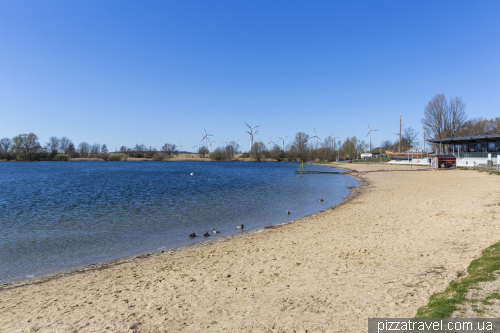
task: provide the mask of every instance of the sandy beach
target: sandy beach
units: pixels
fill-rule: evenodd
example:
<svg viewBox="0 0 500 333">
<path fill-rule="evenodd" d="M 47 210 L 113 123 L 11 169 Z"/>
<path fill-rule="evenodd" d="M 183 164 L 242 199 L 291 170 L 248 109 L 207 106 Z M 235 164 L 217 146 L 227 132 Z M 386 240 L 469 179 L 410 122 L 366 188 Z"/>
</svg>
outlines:
<svg viewBox="0 0 500 333">
<path fill-rule="evenodd" d="M 0 288 L 0 332 L 205 332 L 366 332 L 368 317 L 413 317 L 419 307 L 426 304 L 430 295 L 442 290 L 488 246 L 500 240 L 500 177 L 478 172 L 456 170 L 408 172 L 409 167 L 359 164 L 342 165 L 361 172 L 352 175 L 363 185 L 353 191 L 352 196 L 346 203 L 287 225 L 264 229 L 246 236 L 181 251 L 169 251 L 95 269 L 79 270 L 36 283 L 6 285 Z"/>
</svg>

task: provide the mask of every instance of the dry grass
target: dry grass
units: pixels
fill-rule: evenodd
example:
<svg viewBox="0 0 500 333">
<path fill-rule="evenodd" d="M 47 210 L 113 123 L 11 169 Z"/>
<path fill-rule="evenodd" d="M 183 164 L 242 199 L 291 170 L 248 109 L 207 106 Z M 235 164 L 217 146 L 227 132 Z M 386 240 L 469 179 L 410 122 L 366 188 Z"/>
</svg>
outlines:
<svg viewBox="0 0 500 333">
<path fill-rule="evenodd" d="M 70 158 L 69 161 L 104 161 L 104 159 L 98 158 Z"/>
<path fill-rule="evenodd" d="M 169 158 L 165 158 L 164 161 L 210 161 L 210 160 L 207 155 L 207 157 L 201 157 L 201 155 L 199 154 L 178 154 L 180 155 L 175 155 Z"/>
<path fill-rule="evenodd" d="M 148 161 L 151 159 L 145 158 L 135 158 L 129 157 L 125 160 L 128 161 Z"/>
</svg>

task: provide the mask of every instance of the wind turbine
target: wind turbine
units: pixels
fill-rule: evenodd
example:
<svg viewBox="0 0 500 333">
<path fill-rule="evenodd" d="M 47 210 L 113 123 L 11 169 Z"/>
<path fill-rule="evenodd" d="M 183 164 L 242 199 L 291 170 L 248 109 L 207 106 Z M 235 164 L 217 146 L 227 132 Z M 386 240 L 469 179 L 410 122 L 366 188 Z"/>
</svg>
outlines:
<svg viewBox="0 0 500 333">
<path fill-rule="evenodd" d="M 258 131 L 257 130 L 254 134 L 253 131 L 253 129 L 259 127 L 260 125 L 253 127 L 252 127 L 245 122 L 246 125 L 250 128 L 250 132 L 246 131 L 246 132 L 250 134 L 250 151 L 251 151 L 253 144 L 253 136 L 255 133 L 256 135 Z"/>
<path fill-rule="evenodd" d="M 282 141 L 282 148 L 284 152 L 284 141 L 287 137 L 287 136 L 284 138 L 279 137 L 279 139 L 283 140 Z"/>
<path fill-rule="evenodd" d="M 179 143 L 179 153 L 183 152 L 182 151 L 182 149 L 180 148 L 184 147 L 180 144 L 182 143 Z"/>
<path fill-rule="evenodd" d="M 368 134 L 366 135 L 369 136 L 369 150 L 371 153 L 372 148 L 371 150 L 371 132 L 373 131 L 377 131 L 379 130 L 374 130 L 370 128 L 369 124 L 367 123 L 369 130 Z"/>
<path fill-rule="evenodd" d="M 203 145 L 205 140 L 206 138 L 207 140 L 207 135 L 204 135 L 202 131 L 202 139 L 200 141 Z"/>
<path fill-rule="evenodd" d="M 269 151 L 271 151 L 271 143 L 275 143 L 271 141 L 271 136 L 270 138 L 270 142 L 268 142 L 269 146 Z"/>
<path fill-rule="evenodd" d="M 208 139 L 208 140 L 210 144 L 210 152 L 212 152 L 212 143 L 216 141 L 215 140 L 213 141 L 212 141 Z"/>
<path fill-rule="evenodd" d="M 316 150 L 317 148 L 316 143 L 316 139 L 317 137 L 320 141 L 321 140 L 316 134 L 315 128 L 314 130 L 314 136 L 311 138 L 314 138 L 314 144 Z"/>
<path fill-rule="evenodd" d="M 204 135 L 202 131 L 202 137 L 203 137 L 201 141 L 201 143 L 204 139 L 205 141 L 205 147 L 209 146 L 208 145 L 208 136 L 214 136 L 212 135 L 207 133 L 206 129 L 204 128 L 205 133 Z"/>
<path fill-rule="evenodd" d="M 226 142 L 221 142 L 224 143 L 225 143 L 225 148 L 227 148 L 227 144 L 229 141 L 229 140 L 228 138 Z"/>
</svg>

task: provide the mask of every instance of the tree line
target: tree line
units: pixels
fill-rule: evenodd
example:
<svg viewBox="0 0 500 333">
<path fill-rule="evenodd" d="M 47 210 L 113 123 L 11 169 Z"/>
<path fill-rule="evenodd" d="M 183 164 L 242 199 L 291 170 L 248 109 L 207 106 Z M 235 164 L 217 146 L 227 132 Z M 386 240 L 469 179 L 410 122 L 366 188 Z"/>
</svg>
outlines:
<svg viewBox="0 0 500 333">
<path fill-rule="evenodd" d="M 165 143 L 159 151 L 155 147 L 137 144 L 132 148 L 123 146 L 116 152 L 110 153 L 106 144 L 82 142 L 76 145 L 66 137 L 50 137 L 47 143 L 41 144 L 36 134 L 30 133 L 28 134 L 21 134 L 13 138 L 4 138 L 0 140 L 0 159 L 5 160 L 32 161 L 65 161 L 71 158 L 96 158 L 108 161 L 126 160 L 128 158 L 144 158 L 158 161 L 168 159 L 180 154 L 179 148 L 176 144 Z M 366 151 L 367 145 L 365 141 L 352 136 L 343 141 L 339 140 L 335 141 L 331 136 L 327 137 L 323 142 L 311 143 L 309 135 L 299 131 L 295 136 L 294 140 L 284 147 L 274 143 L 267 145 L 260 141 L 254 143 L 250 151 L 241 153 L 239 144 L 235 141 L 229 141 L 225 146 L 215 148 L 211 153 L 206 146 L 198 147 L 197 152 L 203 158 L 207 157 L 215 161 L 226 161 L 233 160 L 237 157 L 250 158 L 259 161 L 263 159 L 286 160 L 312 160 L 316 159 L 330 161 L 341 159 L 353 159 L 358 157 L 361 152 Z"/>
<path fill-rule="evenodd" d="M 130 158 L 143 158 L 161 160 L 179 153 L 176 145 L 167 143 L 158 151 L 152 147 L 147 147 L 143 144 L 138 144 L 133 148 L 129 148 L 122 146 L 118 152 L 110 153 L 106 144 L 90 144 L 86 142 L 81 142 L 76 146 L 71 140 L 64 136 L 60 138 L 54 136 L 49 138 L 49 141 L 43 145 L 40 143 L 37 135 L 33 133 L 21 134 L 12 138 L 4 138 L 0 140 L 0 159 L 5 160 L 32 161 L 63 161 L 72 158 L 98 158 L 106 161 L 123 160 Z"/>
<path fill-rule="evenodd" d="M 358 139 L 356 136 L 349 137 L 344 140 L 336 140 L 330 136 L 326 137 L 322 142 L 315 143 L 310 141 L 311 137 L 307 134 L 299 131 L 295 136 L 293 141 L 287 144 L 286 147 L 281 147 L 276 143 L 271 143 L 269 146 L 260 141 L 254 143 L 250 152 L 243 154 L 243 157 L 251 157 L 258 161 L 264 159 L 296 161 L 302 161 L 315 160 L 330 161 L 350 159 L 355 159 L 359 158 L 360 154 L 368 149 L 368 144 L 363 140 Z"/>
</svg>

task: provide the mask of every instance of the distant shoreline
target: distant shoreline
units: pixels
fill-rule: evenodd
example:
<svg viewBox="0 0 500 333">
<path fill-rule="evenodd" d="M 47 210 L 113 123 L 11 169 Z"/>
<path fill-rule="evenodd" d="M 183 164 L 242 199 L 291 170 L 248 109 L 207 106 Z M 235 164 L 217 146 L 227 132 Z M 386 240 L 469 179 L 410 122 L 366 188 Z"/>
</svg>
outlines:
<svg viewBox="0 0 500 333">
<path fill-rule="evenodd" d="M 67 161 L 40 160 L 30 161 L 6 160 L 0 160 L 0 162 L 301 162 L 299 161 L 271 160 L 272 159 L 262 159 L 259 161 L 253 159 L 247 158 L 228 160 L 212 160 L 208 158 L 179 159 L 168 159 L 160 161 L 156 161 L 151 159 L 141 158 L 129 158 L 125 160 L 121 161 L 108 161 L 103 159 L 97 158 L 72 158 Z"/>
</svg>

